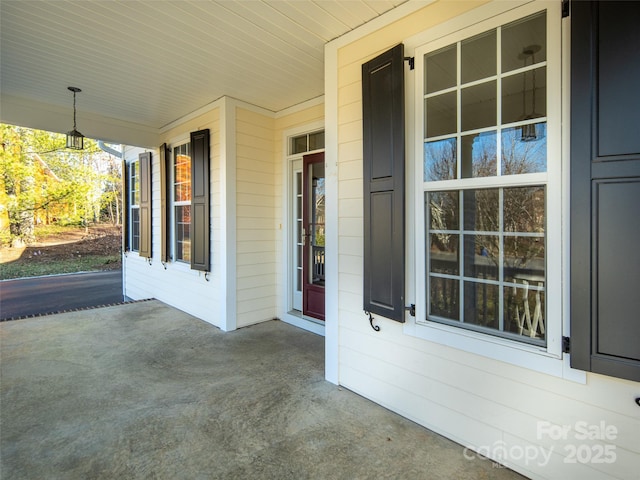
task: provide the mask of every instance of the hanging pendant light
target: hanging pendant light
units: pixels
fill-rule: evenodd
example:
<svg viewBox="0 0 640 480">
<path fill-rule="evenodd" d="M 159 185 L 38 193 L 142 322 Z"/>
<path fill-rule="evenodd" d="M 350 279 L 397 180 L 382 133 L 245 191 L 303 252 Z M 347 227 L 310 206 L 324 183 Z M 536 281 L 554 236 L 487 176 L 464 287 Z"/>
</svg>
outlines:
<svg viewBox="0 0 640 480">
<path fill-rule="evenodd" d="M 67 132 L 66 137 L 66 147 L 71 149 L 78 150 L 83 150 L 84 146 L 83 145 L 84 137 L 76 128 L 76 93 L 82 92 L 80 88 L 69 86 L 68 89 L 73 92 L 73 100 L 74 98 L 73 107 L 74 119 L 72 131 Z"/>
</svg>

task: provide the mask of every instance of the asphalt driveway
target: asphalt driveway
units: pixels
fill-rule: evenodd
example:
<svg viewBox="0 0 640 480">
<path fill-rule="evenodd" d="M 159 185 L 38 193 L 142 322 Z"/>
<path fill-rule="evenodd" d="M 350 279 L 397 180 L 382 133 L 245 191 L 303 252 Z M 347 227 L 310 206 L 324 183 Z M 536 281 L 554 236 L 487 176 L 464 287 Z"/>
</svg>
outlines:
<svg viewBox="0 0 640 480">
<path fill-rule="evenodd" d="M 120 269 L 115 271 L 93 272 L 7 280 L 0 282 L 0 319 L 5 320 L 13 318 L 27 317 L 36 315 L 69 311 L 90 307 L 123 303 L 122 273 Z"/>
</svg>

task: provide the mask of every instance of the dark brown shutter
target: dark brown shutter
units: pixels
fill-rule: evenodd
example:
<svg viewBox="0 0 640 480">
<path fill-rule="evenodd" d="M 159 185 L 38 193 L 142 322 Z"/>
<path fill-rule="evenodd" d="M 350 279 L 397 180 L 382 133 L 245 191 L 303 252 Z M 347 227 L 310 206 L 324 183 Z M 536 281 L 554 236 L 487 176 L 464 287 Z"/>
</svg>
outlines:
<svg viewBox="0 0 640 480">
<path fill-rule="evenodd" d="M 140 204 L 139 208 L 140 224 L 140 235 L 139 256 L 146 258 L 152 258 L 152 205 L 151 198 L 152 194 L 151 173 L 151 152 L 144 152 L 139 155 L 140 189 Z"/>
<path fill-rule="evenodd" d="M 159 147 L 160 175 L 160 217 L 161 239 L 160 251 L 161 257 L 161 262 L 167 263 L 170 258 L 170 242 L 169 235 L 170 229 L 168 228 L 169 216 L 167 201 L 170 193 L 169 190 L 170 175 L 169 148 L 165 142 Z"/>
<path fill-rule="evenodd" d="M 127 252 L 130 250 L 129 227 L 129 220 L 128 216 L 130 204 L 130 194 L 129 190 L 130 186 L 130 165 L 126 160 L 122 160 L 122 213 L 121 211 L 122 218 L 122 246 L 123 252 Z"/>
<path fill-rule="evenodd" d="M 401 322 L 404 321 L 405 245 L 404 204 L 405 148 L 404 137 L 404 50 L 401 44 L 362 65 L 363 103 L 364 230 L 364 310 Z"/>
<path fill-rule="evenodd" d="M 571 367 L 640 382 L 640 137 L 637 130 L 640 123 L 640 28 L 640 9 L 637 2 L 572 2 L 571 7 L 571 202 Z"/>
<path fill-rule="evenodd" d="M 209 202 L 210 183 L 209 176 L 209 129 L 191 133 L 192 183 L 191 220 L 190 228 L 191 238 L 191 268 L 197 270 L 210 271 L 209 246 L 210 229 Z"/>
</svg>

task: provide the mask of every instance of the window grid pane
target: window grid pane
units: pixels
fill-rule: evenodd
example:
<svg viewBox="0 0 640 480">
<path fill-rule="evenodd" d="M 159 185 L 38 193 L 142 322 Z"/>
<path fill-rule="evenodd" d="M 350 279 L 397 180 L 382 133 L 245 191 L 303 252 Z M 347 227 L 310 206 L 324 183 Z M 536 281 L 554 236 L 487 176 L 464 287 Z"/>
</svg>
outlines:
<svg viewBox="0 0 640 480">
<path fill-rule="evenodd" d="M 546 117 L 547 113 L 546 60 L 546 13 L 542 12 L 440 49 L 425 55 L 424 90 L 424 111 L 425 161 L 434 142 L 440 141 L 442 136 L 451 136 L 456 142 L 457 165 L 461 167 L 460 178 L 474 178 L 480 176 L 494 176 L 546 172 Z M 470 142 L 475 136 L 484 133 L 477 130 L 490 130 L 497 132 L 491 150 L 496 152 L 495 166 L 474 173 L 467 165 L 470 161 L 464 157 Z M 535 162 L 527 166 L 528 171 L 520 171 L 511 164 L 502 165 L 502 148 L 506 143 L 501 139 L 503 132 L 521 142 L 541 142 Z M 425 181 L 447 180 L 459 177 L 450 175 L 436 178 L 427 171 L 425 163 Z M 500 69 L 496 67 L 497 58 L 501 59 Z M 459 69 L 460 79 L 453 80 Z M 515 124 L 511 129 L 499 127 Z"/>
<path fill-rule="evenodd" d="M 138 252 L 140 243 L 140 219 L 139 215 L 140 193 L 139 161 L 131 161 L 129 173 L 129 200 L 130 204 L 129 208 L 130 230 L 130 245 L 131 251 Z"/>
<path fill-rule="evenodd" d="M 546 345 L 545 321 L 546 257 L 546 185 L 510 187 L 517 175 L 547 172 L 546 117 L 547 113 L 546 12 L 542 12 L 462 40 L 424 55 L 423 113 L 424 125 L 423 178 L 425 182 L 452 181 L 460 190 L 431 191 L 435 184 L 425 183 L 425 211 L 426 219 L 427 319 L 538 345 Z M 504 185 L 490 188 L 473 188 L 472 178 L 505 176 Z"/>
<path fill-rule="evenodd" d="M 186 143 L 178 146 L 173 149 L 173 207 L 174 216 L 173 223 L 174 247 L 174 256 L 176 261 L 189 263 L 191 259 L 190 239 L 191 185 L 191 167 L 190 144 Z"/>
<path fill-rule="evenodd" d="M 539 345 L 545 345 L 545 295 L 546 273 L 545 236 L 545 186 L 425 192 L 425 202 L 428 248 L 426 253 L 428 280 L 427 285 L 428 319 L 516 339 Z"/>
<path fill-rule="evenodd" d="M 175 224 L 176 244 L 176 260 L 186 262 L 190 262 L 191 258 L 190 243 L 190 217 L 191 207 L 187 205 L 183 206 L 175 206 L 175 216 L 176 220 Z"/>
<path fill-rule="evenodd" d="M 308 133 L 293 137 L 290 137 L 289 144 L 289 155 L 294 155 L 311 151 L 323 149 L 325 145 L 324 130 Z"/>
<path fill-rule="evenodd" d="M 132 207 L 131 212 L 131 250 L 138 252 L 140 244 L 140 226 L 139 207 Z"/>
</svg>

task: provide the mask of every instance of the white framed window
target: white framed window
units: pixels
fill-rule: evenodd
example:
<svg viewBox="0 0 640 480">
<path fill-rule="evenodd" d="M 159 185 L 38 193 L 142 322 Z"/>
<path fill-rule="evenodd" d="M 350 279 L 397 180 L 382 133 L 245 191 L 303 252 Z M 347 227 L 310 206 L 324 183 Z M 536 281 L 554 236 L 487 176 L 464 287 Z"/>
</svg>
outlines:
<svg viewBox="0 0 640 480">
<path fill-rule="evenodd" d="M 129 213 L 130 225 L 129 230 L 130 240 L 130 246 L 132 251 L 139 252 L 140 246 L 140 176 L 139 161 L 135 160 L 130 163 L 129 174 Z"/>
<path fill-rule="evenodd" d="M 497 15 L 486 15 L 488 20 L 456 26 L 455 33 L 431 40 L 415 48 L 416 75 L 414 88 L 415 128 L 415 162 L 416 320 L 409 328 L 413 334 L 490 357 L 531 365 L 531 354 L 551 358 L 561 357 L 562 315 L 562 252 L 561 59 L 561 28 L 560 7 L 547 9 L 535 2 Z"/>
<path fill-rule="evenodd" d="M 324 130 L 319 130 L 295 136 L 289 138 L 289 155 L 296 155 L 324 149 Z"/>
<path fill-rule="evenodd" d="M 174 257 L 176 261 L 181 262 L 190 263 L 191 259 L 191 237 L 190 233 L 191 215 L 191 164 L 190 143 L 185 143 L 173 148 L 173 176 L 172 180 L 173 184 L 172 192 L 173 218 Z"/>
</svg>

